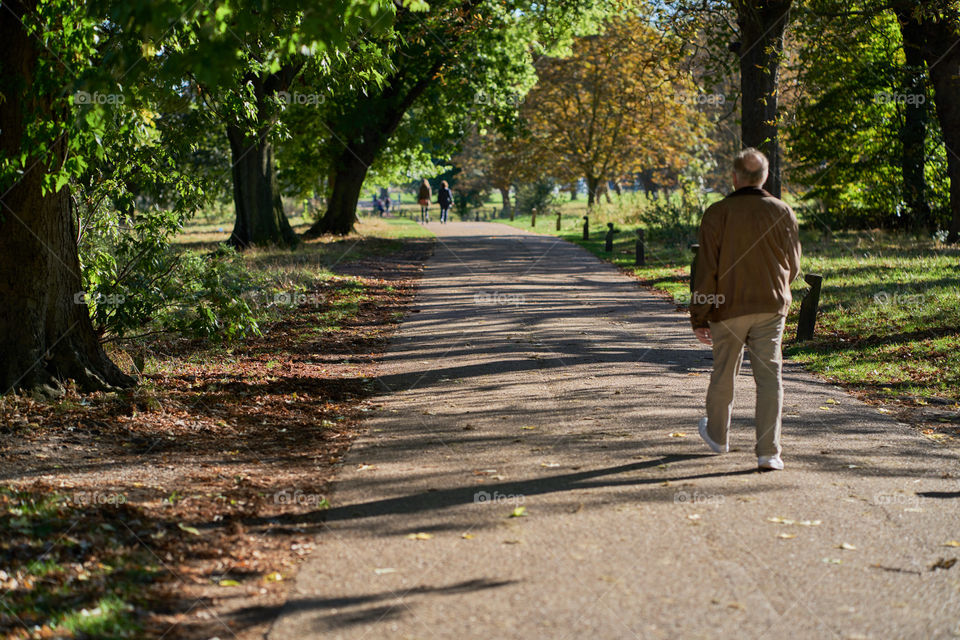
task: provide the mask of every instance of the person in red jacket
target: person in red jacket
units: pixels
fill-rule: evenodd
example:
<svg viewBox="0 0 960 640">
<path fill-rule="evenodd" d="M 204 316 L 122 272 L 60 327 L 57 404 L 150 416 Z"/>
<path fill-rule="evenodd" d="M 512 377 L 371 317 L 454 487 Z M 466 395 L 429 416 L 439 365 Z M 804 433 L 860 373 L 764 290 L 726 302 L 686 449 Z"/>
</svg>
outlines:
<svg viewBox="0 0 960 640">
<path fill-rule="evenodd" d="M 418 202 L 421 208 L 421 223 L 429 223 L 429 207 L 431 203 L 432 193 L 428 180 L 424 178 L 418 190 Z"/>
<path fill-rule="evenodd" d="M 729 450 L 728 435 L 733 405 L 734 381 L 740 370 L 745 345 L 749 350 L 751 367 L 756 384 L 756 452 L 759 468 L 765 470 L 783 470 L 780 439 L 783 396 L 781 343 L 786 316 L 792 301 L 790 285 L 798 275 L 801 252 L 797 219 L 790 206 L 761 188 L 768 176 L 768 159 L 756 149 L 748 148 L 735 158 L 733 177 L 735 192 L 706 209 L 700 224 L 698 253 L 690 307 L 692 326 L 697 339 L 713 348 L 713 369 L 706 399 L 706 416 L 700 420 L 699 431 L 702 438 L 715 453 L 724 453 Z"/>
</svg>

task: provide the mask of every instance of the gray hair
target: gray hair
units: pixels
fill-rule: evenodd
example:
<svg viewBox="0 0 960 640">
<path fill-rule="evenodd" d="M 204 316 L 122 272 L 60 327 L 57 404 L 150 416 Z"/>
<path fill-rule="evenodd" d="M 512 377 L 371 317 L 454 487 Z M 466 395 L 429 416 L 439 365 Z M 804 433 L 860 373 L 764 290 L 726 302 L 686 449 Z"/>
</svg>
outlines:
<svg viewBox="0 0 960 640">
<path fill-rule="evenodd" d="M 763 184 L 768 176 L 769 168 L 769 162 L 766 156 L 756 148 L 750 147 L 740 152 L 736 157 L 734 161 L 734 170 L 740 182 L 745 185 L 752 185 L 759 186 Z"/>
</svg>

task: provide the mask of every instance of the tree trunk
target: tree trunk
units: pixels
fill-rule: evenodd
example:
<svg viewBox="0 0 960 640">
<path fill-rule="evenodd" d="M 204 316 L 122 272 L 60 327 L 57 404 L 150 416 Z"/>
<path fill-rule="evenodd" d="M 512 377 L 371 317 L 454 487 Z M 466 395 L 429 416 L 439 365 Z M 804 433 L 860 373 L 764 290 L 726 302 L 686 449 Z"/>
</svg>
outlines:
<svg viewBox="0 0 960 640">
<path fill-rule="evenodd" d="M 356 211 L 363 183 L 370 164 L 360 157 L 348 146 L 337 160 L 332 181 L 332 189 L 325 214 L 306 232 L 305 237 L 315 237 L 328 233 L 347 235 L 352 231 L 357 220 Z"/>
<path fill-rule="evenodd" d="M 578 186 L 575 181 L 569 188 L 570 198 L 571 201 L 576 201 L 578 194 Z"/>
<path fill-rule="evenodd" d="M 927 117 L 925 67 L 922 48 L 925 39 L 923 28 L 912 16 L 912 9 L 902 5 L 895 8 L 901 31 L 906 64 L 904 70 L 903 92 L 908 98 L 905 102 L 904 125 L 899 134 L 902 146 L 901 161 L 904 199 L 910 212 L 912 226 L 918 230 L 929 230 L 932 225 L 931 210 L 926 197 L 925 156 L 925 145 L 927 129 Z"/>
<path fill-rule="evenodd" d="M 756 147 L 766 154 L 770 163 L 770 172 L 765 188 L 772 194 L 781 197 L 781 160 L 778 133 L 778 88 L 780 60 L 783 49 L 783 37 L 788 22 L 792 0 L 737 0 L 737 6 L 741 40 L 739 52 L 740 60 L 742 104 L 742 142 L 745 147 Z"/>
<path fill-rule="evenodd" d="M 955 243 L 960 239 L 960 159 L 957 155 L 960 150 L 960 71 L 960 46 L 958 46 L 957 21 L 943 18 L 939 20 L 925 19 L 922 24 L 925 45 L 923 50 L 933 85 L 936 110 L 947 150 L 948 172 L 950 179 L 950 197 L 951 219 L 948 235 L 948 242 Z"/>
<path fill-rule="evenodd" d="M 498 189 L 501 195 L 502 199 L 502 215 L 508 215 L 512 207 L 510 199 L 510 190 L 509 186 L 507 187 L 499 187 Z"/>
<path fill-rule="evenodd" d="M 588 176 L 585 179 L 587 184 L 588 196 L 588 209 L 592 209 L 597 199 L 599 186 L 600 182 L 599 178 Z"/>
<path fill-rule="evenodd" d="M 73 378 L 81 390 L 98 390 L 132 385 L 134 381 L 108 359 L 95 333 L 86 307 L 82 302 L 82 288 L 75 227 L 70 206 L 70 188 L 42 194 L 43 175 L 63 162 L 64 146 L 59 140 L 51 149 L 29 149 L 25 172 L 19 180 L 0 184 L 3 203 L 0 214 L 0 394 L 15 389 L 38 390 L 49 394 L 58 393 L 64 380 Z M 0 80 L 0 92 L 6 98 L 0 101 L 0 153 L 7 157 L 19 156 L 25 127 L 38 117 L 48 121 L 56 118 L 50 99 L 34 90 L 34 75 L 40 54 L 35 47 L 41 42 L 35 36 L 26 34 L 19 17 L 33 10 L 33 3 L 7 2 L 0 14 L 0 55 L 5 70 Z"/>
<path fill-rule="evenodd" d="M 229 243 L 241 249 L 254 245 L 275 245 L 296 246 L 298 239 L 284 213 L 273 160 L 273 150 L 268 138 L 268 129 L 262 129 L 255 138 L 248 137 L 240 127 L 231 125 L 226 128 L 231 150 L 233 187 L 236 216 L 235 225 Z"/>
</svg>

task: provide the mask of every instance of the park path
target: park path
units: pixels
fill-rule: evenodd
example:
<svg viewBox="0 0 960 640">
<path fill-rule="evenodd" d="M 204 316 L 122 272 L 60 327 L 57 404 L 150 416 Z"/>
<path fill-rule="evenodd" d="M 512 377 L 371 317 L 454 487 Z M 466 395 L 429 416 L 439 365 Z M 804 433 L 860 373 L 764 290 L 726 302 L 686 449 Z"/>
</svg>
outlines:
<svg viewBox="0 0 960 640">
<path fill-rule="evenodd" d="M 711 364 L 708 349 L 694 342 L 686 317 L 618 271 L 570 243 L 491 223 L 434 224 L 437 248 L 425 269 L 418 301 L 393 340 L 382 367 L 380 405 L 345 460 L 313 555 L 304 565 L 269 636 L 273 640 L 317 638 L 417 639 L 588 638 L 944 638 L 960 636 L 960 567 L 930 569 L 960 552 L 944 543 L 960 539 L 960 484 L 956 450 L 937 445 L 840 391 L 787 364 L 783 472 L 759 474 L 753 452 L 753 385 L 747 365 L 741 375 L 729 455 L 712 457 L 695 433 Z M 524 517 L 509 517 L 517 505 L 527 508 Z"/>
</svg>

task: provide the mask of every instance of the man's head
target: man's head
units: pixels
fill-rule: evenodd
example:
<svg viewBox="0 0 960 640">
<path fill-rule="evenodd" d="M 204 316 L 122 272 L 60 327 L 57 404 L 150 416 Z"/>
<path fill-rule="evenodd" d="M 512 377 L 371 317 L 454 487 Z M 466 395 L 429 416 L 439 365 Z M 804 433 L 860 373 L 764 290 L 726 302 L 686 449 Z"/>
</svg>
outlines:
<svg viewBox="0 0 960 640">
<path fill-rule="evenodd" d="M 761 187 L 767 180 L 769 168 L 769 163 L 765 155 L 757 149 L 751 147 L 740 152 L 734 160 L 734 185 L 736 189 L 747 187 Z"/>
</svg>

